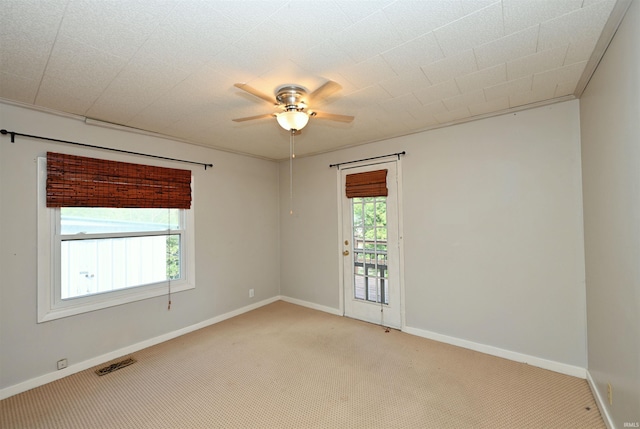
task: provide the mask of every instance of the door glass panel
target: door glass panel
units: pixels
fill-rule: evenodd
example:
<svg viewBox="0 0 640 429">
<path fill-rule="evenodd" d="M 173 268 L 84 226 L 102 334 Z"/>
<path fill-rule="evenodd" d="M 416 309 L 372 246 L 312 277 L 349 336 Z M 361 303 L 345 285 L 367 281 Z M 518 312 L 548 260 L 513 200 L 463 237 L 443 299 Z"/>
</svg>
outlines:
<svg viewBox="0 0 640 429">
<path fill-rule="evenodd" d="M 388 295 L 387 242 L 387 233 L 386 214 L 387 206 L 386 197 L 369 197 L 365 198 L 352 198 L 352 218 L 353 232 L 352 237 L 354 254 L 353 259 L 354 266 L 353 295 L 355 299 L 378 303 L 389 304 Z"/>
</svg>

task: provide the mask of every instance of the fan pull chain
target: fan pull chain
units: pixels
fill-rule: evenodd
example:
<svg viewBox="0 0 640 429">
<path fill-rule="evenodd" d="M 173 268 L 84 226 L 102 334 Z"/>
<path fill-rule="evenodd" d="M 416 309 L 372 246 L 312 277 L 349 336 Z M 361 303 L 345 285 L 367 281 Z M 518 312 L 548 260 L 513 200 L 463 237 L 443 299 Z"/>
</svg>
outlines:
<svg viewBox="0 0 640 429">
<path fill-rule="evenodd" d="M 293 215 L 293 159 L 295 158 L 294 147 L 294 136 L 295 130 L 292 129 L 290 136 L 290 152 L 289 163 L 290 195 L 290 215 Z"/>
</svg>

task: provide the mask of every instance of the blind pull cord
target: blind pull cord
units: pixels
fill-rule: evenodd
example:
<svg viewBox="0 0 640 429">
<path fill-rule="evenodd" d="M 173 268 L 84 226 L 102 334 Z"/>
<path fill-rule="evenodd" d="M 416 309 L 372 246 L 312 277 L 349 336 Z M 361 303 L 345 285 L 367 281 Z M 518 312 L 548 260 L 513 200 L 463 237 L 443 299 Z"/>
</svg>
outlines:
<svg viewBox="0 0 640 429">
<path fill-rule="evenodd" d="M 167 263 L 167 269 L 168 291 L 168 305 L 167 310 L 170 311 L 172 302 L 171 299 L 171 266 L 172 256 L 170 242 L 171 244 L 171 209 L 167 208 L 167 224 L 168 234 L 166 243 Z"/>
<path fill-rule="evenodd" d="M 290 215 L 293 215 L 293 159 L 295 158 L 294 147 L 294 135 L 295 131 L 292 128 L 290 136 L 290 147 L 289 168 L 290 190 Z"/>
</svg>

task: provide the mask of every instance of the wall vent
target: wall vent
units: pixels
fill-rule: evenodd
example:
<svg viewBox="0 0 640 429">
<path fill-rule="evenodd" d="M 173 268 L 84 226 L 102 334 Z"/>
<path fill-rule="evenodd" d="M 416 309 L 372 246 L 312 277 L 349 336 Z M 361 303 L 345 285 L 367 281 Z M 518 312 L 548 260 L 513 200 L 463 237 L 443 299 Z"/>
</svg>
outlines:
<svg viewBox="0 0 640 429">
<path fill-rule="evenodd" d="M 127 359 L 117 362 L 95 371 L 98 376 L 102 376 L 110 373 L 130 365 L 137 361 L 133 358 L 127 358 Z"/>
</svg>

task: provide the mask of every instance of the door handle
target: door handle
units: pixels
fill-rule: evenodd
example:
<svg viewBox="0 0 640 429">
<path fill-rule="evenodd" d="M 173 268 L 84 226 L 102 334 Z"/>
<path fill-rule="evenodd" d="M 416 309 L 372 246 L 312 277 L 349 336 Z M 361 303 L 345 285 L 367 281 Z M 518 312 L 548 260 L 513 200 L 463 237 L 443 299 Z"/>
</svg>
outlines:
<svg viewBox="0 0 640 429">
<path fill-rule="evenodd" d="M 344 250 L 343 253 L 344 256 L 348 256 L 349 255 L 349 251 L 348 250 Z"/>
</svg>

